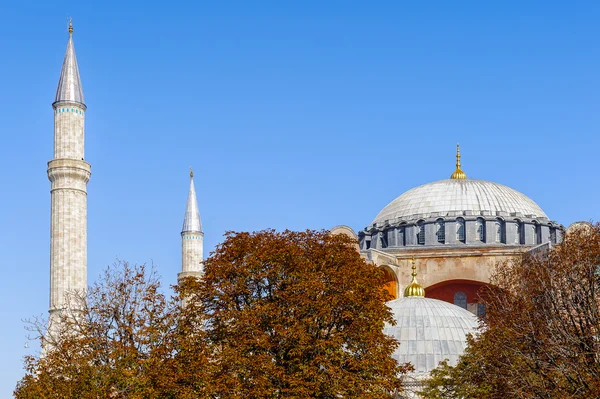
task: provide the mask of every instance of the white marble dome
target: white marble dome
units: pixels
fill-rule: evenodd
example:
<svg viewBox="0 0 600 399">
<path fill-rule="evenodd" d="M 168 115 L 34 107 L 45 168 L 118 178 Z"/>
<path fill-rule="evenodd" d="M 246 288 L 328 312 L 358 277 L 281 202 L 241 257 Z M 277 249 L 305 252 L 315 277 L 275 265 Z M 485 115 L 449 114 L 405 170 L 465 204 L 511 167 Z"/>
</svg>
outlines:
<svg viewBox="0 0 600 399">
<path fill-rule="evenodd" d="M 420 218 L 451 216 L 454 212 L 461 214 L 466 211 L 471 211 L 474 215 L 478 215 L 485 211 L 494 216 L 527 216 L 533 218 L 548 218 L 543 210 L 531 199 L 525 195 L 513 189 L 503 185 L 487 181 L 470 179 L 446 179 L 422 185 L 405 192 L 382 209 L 373 221 L 374 224 L 379 224 L 389 220 L 401 219 L 408 220 Z"/>
<path fill-rule="evenodd" d="M 466 334 L 475 332 L 478 324 L 476 316 L 461 307 L 442 301 L 430 298 L 410 296 L 387 302 L 387 306 L 391 309 L 394 318 L 397 324 L 393 326 L 386 324 L 383 329 L 384 333 L 394 337 L 400 344 L 392 356 L 401 364 L 409 362 L 414 366 L 416 374 L 425 374 L 437 367 L 440 361 L 448 358 L 450 365 L 455 365 L 464 351 L 466 344 Z"/>
</svg>

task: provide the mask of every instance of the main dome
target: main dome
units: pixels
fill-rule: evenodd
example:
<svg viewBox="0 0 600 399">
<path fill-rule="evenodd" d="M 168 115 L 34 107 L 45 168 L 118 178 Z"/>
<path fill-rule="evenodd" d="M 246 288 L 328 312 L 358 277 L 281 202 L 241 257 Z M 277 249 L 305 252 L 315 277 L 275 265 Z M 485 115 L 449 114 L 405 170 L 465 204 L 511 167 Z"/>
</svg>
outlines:
<svg viewBox="0 0 600 399">
<path fill-rule="evenodd" d="M 381 224 L 387 220 L 391 221 L 397 219 L 410 220 L 420 218 L 453 216 L 448 214 L 457 212 L 462 215 L 466 211 L 471 211 L 475 216 L 486 210 L 490 215 L 507 216 L 527 216 L 531 218 L 548 218 L 543 210 L 531 199 L 525 195 L 513 189 L 503 185 L 487 181 L 470 179 L 446 179 L 422 185 L 405 192 L 394 200 L 381 210 L 374 220 L 372 224 Z"/>
<path fill-rule="evenodd" d="M 438 366 L 439 362 L 445 359 L 449 359 L 449 364 L 455 365 L 464 351 L 466 344 L 466 334 L 475 332 L 478 324 L 476 316 L 461 307 L 435 299 L 413 296 L 394 300 L 386 303 L 390 309 L 397 324 L 393 326 L 386 324 L 383 329 L 384 333 L 395 338 L 400 344 L 392 356 L 400 365 L 409 362 L 414 366 L 416 375 L 428 373 Z"/>
</svg>

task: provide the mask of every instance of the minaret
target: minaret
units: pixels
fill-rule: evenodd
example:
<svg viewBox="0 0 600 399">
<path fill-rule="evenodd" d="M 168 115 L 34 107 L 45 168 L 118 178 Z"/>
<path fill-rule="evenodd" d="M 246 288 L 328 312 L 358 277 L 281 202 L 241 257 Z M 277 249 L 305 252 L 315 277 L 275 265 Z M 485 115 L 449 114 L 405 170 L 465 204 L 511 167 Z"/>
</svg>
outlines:
<svg viewBox="0 0 600 399">
<path fill-rule="evenodd" d="M 84 124 L 86 107 L 84 99 L 72 37 L 73 29 L 71 22 L 69 29 L 69 38 L 54 102 L 52 106 L 54 111 L 54 157 L 48 164 L 48 177 L 51 183 L 50 294 L 50 303 L 49 307 L 50 321 L 56 317 L 56 312 L 68 306 L 68 292 L 85 292 L 87 285 L 87 185 L 91 175 L 91 165 L 84 161 Z"/>
<path fill-rule="evenodd" d="M 203 258 L 203 235 L 193 178 L 193 172 L 190 168 L 190 185 L 183 225 L 181 234 L 182 240 L 182 271 L 178 275 L 178 279 L 190 276 L 201 277 L 203 273 L 203 268 L 202 264 Z"/>
</svg>

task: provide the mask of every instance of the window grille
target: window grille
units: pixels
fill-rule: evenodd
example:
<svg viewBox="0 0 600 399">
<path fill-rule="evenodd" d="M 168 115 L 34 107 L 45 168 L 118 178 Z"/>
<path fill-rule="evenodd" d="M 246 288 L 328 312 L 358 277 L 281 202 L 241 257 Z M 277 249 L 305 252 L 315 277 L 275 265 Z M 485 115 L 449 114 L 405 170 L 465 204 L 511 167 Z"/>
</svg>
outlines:
<svg viewBox="0 0 600 399">
<path fill-rule="evenodd" d="M 424 245 L 425 243 L 425 227 L 423 222 L 422 221 L 417 223 L 417 243 L 420 245 Z"/>
<path fill-rule="evenodd" d="M 556 244 L 557 235 L 556 234 L 556 229 L 554 228 L 550 228 L 550 239 L 551 243 Z"/>
<path fill-rule="evenodd" d="M 539 244 L 541 243 L 540 236 L 541 236 L 540 231 L 540 227 L 538 224 L 534 224 L 533 226 L 532 224 L 533 242 L 535 244 Z"/>
<path fill-rule="evenodd" d="M 467 297 L 465 293 L 463 292 L 456 292 L 454 296 L 454 305 L 467 309 Z"/>
<path fill-rule="evenodd" d="M 484 242 L 485 240 L 485 223 L 483 219 L 479 217 L 476 221 L 476 231 L 477 237 L 479 241 Z"/>
<path fill-rule="evenodd" d="M 460 218 L 456 220 L 456 240 L 464 243 L 465 241 L 465 223 L 464 219 Z"/>
<path fill-rule="evenodd" d="M 516 244 L 520 244 L 521 242 L 522 230 L 522 226 L 521 222 L 517 221 L 516 224 L 515 245 Z"/>
<path fill-rule="evenodd" d="M 496 243 L 500 243 L 504 242 L 503 225 L 503 221 L 499 219 L 495 222 L 495 241 Z"/>
<path fill-rule="evenodd" d="M 405 234 L 405 229 L 404 227 L 400 227 L 398 230 L 397 243 L 398 246 L 405 246 L 405 238 L 404 240 Z"/>
<path fill-rule="evenodd" d="M 444 244 L 445 242 L 445 225 L 444 221 L 440 219 L 436 223 L 436 234 L 438 243 L 440 243 Z"/>
<path fill-rule="evenodd" d="M 477 316 L 481 318 L 484 318 L 486 313 L 486 305 L 484 304 L 477 304 Z"/>
</svg>

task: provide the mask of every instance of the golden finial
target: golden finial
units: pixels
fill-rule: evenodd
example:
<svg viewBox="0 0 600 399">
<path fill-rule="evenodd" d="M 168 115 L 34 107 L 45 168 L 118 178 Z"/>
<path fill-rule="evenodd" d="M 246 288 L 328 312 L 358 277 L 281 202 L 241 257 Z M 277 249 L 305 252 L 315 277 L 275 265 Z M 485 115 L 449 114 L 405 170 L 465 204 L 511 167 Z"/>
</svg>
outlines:
<svg viewBox="0 0 600 399">
<path fill-rule="evenodd" d="M 405 288 L 404 295 L 406 297 L 424 297 L 425 293 L 424 289 L 418 283 L 416 279 L 417 274 L 416 271 L 415 258 L 413 255 L 412 260 L 412 279 L 411 283 Z"/>
<path fill-rule="evenodd" d="M 193 178 L 194 174 L 192 169 L 190 166 L 190 178 Z"/>
<path fill-rule="evenodd" d="M 461 162 L 460 147 L 458 143 L 457 144 L 456 167 L 456 169 L 452 175 L 451 174 L 451 179 L 465 179 L 467 178 L 466 174 L 462 171 L 461 166 Z"/>
<path fill-rule="evenodd" d="M 69 33 L 72 34 L 73 32 L 72 18 L 69 18 Z"/>
</svg>

